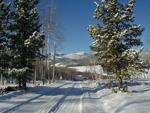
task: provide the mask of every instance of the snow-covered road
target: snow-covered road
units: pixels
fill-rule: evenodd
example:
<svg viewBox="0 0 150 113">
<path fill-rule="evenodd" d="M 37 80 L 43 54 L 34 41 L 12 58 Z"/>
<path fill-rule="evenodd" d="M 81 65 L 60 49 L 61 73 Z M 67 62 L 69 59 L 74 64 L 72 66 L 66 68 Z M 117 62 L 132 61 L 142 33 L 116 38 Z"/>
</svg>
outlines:
<svg viewBox="0 0 150 113">
<path fill-rule="evenodd" d="M 116 94 L 114 93 L 109 89 L 105 88 L 105 85 L 101 85 L 99 88 L 95 83 L 89 81 L 83 82 L 73 82 L 63 81 L 65 82 L 61 82 L 53 84 L 49 86 L 32 87 L 28 89 L 30 90 L 24 91 L 20 91 L 7 94 L 3 96 L 0 96 L 0 113 L 128 113 L 149 113 L 150 97 L 150 87 L 149 83 L 146 85 L 131 86 L 136 88 L 137 88 L 136 93 L 128 93 L 130 94 L 124 93 L 120 93 Z M 145 109 L 140 109 L 143 108 Z"/>
<path fill-rule="evenodd" d="M 87 83 L 79 82 L 66 82 L 62 83 L 58 83 L 53 85 L 49 87 L 48 86 L 33 88 L 24 92 L 15 92 L 11 94 L 9 94 L 5 96 L 0 97 L 0 112 L 3 113 L 57 113 L 82 113 L 84 112 L 83 107 L 83 102 L 84 90 L 83 86 L 87 85 Z M 87 107 L 89 106 L 84 106 Z"/>
</svg>

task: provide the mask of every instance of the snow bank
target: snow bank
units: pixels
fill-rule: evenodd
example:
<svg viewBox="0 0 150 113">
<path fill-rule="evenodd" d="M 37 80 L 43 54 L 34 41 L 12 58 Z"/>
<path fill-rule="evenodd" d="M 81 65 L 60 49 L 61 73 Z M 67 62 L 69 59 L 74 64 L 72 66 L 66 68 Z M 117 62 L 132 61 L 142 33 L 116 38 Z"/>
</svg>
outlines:
<svg viewBox="0 0 150 113">
<path fill-rule="evenodd" d="M 16 84 L 6 84 L 5 82 L 5 85 L 1 85 L 0 83 L 0 89 L 4 89 L 8 87 L 8 86 L 12 87 L 16 87 L 18 85 Z"/>
<path fill-rule="evenodd" d="M 68 67 L 74 69 L 80 72 L 88 72 L 100 74 L 104 74 L 102 67 L 99 65 L 95 65 L 97 66 L 80 66 Z"/>
<path fill-rule="evenodd" d="M 145 82 L 145 84 L 143 83 L 142 85 L 142 83 L 138 85 L 129 86 L 129 90 L 134 92 L 127 93 L 123 93 L 119 92 L 120 93 L 114 93 L 112 92 L 108 89 L 104 89 L 97 92 L 98 97 L 100 97 L 103 104 L 103 108 L 104 108 L 106 113 L 149 113 L 150 109 L 150 82 Z"/>
</svg>

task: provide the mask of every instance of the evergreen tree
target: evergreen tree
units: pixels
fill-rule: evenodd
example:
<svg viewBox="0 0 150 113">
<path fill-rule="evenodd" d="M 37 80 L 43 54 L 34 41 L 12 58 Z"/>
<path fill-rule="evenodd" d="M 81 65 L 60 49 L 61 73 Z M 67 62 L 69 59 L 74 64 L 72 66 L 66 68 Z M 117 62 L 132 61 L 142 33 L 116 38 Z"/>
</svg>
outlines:
<svg viewBox="0 0 150 113">
<path fill-rule="evenodd" d="M 140 58 L 139 57 L 141 50 L 135 49 L 136 48 L 143 45 L 139 37 L 143 31 L 143 29 L 140 25 L 134 24 L 133 8 L 134 8 L 136 1 L 137 0 L 131 0 L 126 4 L 121 3 L 117 0 L 101 0 L 100 3 L 96 3 L 96 9 L 94 14 L 94 18 L 100 22 L 99 24 L 95 25 L 90 25 L 88 29 L 91 36 L 95 41 L 91 46 L 91 49 L 95 52 L 99 59 L 99 63 L 108 74 L 113 74 L 115 78 L 116 82 L 117 80 L 119 90 L 125 91 L 124 90 L 124 81 L 128 80 L 129 79 L 138 72 L 144 71 L 143 70 L 143 64 Z"/>
<path fill-rule="evenodd" d="M 32 70 L 35 59 L 37 57 L 40 55 L 40 49 L 43 45 L 44 36 L 40 33 L 40 29 L 41 25 L 39 23 L 39 16 L 36 7 L 38 3 L 38 0 L 14 0 L 15 12 L 15 35 L 12 40 L 12 44 L 14 55 L 14 60 L 13 67 L 19 70 L 23 69 L 25 71 L 26 71 L 25 69 L 28 69 L 28 71 Z M 27 72 L 23 73 L 20 75 L 19 73 L 19 86 L 23 85 L 23 87 L 26 87 L 26 82 Z"/>
<path fill-rule="evenodd" d="M 9 65 L 9 46 L 8 48 L 9 42 L 9 36 L 8 38 L 9 33 L 8 35 L 9 29 L 9 21 L 8 23 L 10 13 L 9 6 L 10 5 L 5 4 L 3 0 L 0 0 L 0 73 L 3 74 L 5 71 L 6 73 Z M 2 75 L 0 76 L 2 77 Z"/>
</svg>

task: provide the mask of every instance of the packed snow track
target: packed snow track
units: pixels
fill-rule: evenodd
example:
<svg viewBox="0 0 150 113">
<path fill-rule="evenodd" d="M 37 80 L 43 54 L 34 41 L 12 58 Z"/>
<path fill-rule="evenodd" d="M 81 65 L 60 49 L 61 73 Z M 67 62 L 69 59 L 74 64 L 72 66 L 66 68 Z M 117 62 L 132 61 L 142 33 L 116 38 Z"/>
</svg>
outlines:
<svg viewBox="0 0 150 113">
<path fill-rule="evenodd" d="M 63 81 L 47 86 L 30 87 L 28 90 L 24 91 L 18 91 L 14 92 L 1 96 L 0 97 L 0 113 L 128 113 L 149 113 L 150 109 L 149 107 L 150 103 L 150 84 L 148 83 L 145 85 L 132 86 L 131 88 L 135 87 L 136 91 L 135 93 L 128 93 L 130 94 L 124 93 L 120 93 L 116 94 L 111 91 L 111 90 L 106 88 L 104 83 L 99 86 L 94 82 L 90 81 L 82 81 L 78 82 L 66 81 L 61 82 Z"/>
<path fill-rule="evenodd" d="M 49 86 L 42 86 L 30 88 L 26 91 L 20 91 L 11 93 L 0 97 L 0 113 L 84 113 L 82 112 L 87 113 L 87 112 L 83 110 L 83 107 L 90 107 L 86 105 L 86 100 L 84 104 L 83 103 L 83 97 L 86 93 L 87 92 L 88 94 L 88 90 L 83 88 L 83 87 L 88 85 L 87 83 L 83 82 L 68 82 L 64 81 L 66 82 L 57 83 Z"/>
</svg>

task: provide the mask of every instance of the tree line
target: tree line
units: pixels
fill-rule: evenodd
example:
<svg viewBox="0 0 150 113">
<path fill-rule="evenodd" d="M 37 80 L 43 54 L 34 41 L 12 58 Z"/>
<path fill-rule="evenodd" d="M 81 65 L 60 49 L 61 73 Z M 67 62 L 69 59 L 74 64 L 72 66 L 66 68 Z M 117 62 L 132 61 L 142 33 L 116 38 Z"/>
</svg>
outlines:
<svg viewBox="0 0 150 113">
<path fill-rule="evenodd" d="M 42 58 L 41 49 L 44 45 L 45 36 L 44 35 L 41 31 L 41 26 L 37 9 L 37 4 L 40 2 L 37 0 L 12 0 L 14 1 L 8 4 L 4 0 L 0 0 L 0 69 L 1 77 L 4 75 L 15 74 L 17 78 L 19 86 L 19 87 L 23 87 L 26 88 L 27 76 L 28 75 L 34 71 L 34 64 L 36 60 L 36 58 Z"/>
</svg>

